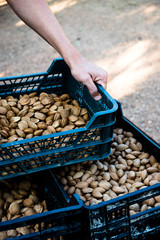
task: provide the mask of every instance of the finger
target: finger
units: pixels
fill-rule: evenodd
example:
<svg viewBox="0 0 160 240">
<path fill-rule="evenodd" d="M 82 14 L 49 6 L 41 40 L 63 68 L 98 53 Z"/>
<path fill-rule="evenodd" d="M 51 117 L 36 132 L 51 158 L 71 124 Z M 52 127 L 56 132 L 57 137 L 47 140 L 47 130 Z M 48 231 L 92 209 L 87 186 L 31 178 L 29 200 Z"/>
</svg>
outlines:
<svg viewBox="0 0 160 240">
<path fill-rule="evenodd" d="M 98 83 L 98 84 L 102 85 L 102 86 L 105 90 L 107 86 L 108 75 L 105 71 L 102 76 L 97 76 L 99 77 L 96 76 L 94 80 L 94 82 Z"/>
<path fill-rule="evenodd" d="M 107 86 L 108 75 L 107 72 L 103 71 L 103 72 L 96 74 L 94 72 L 94 76 L 93 74 L 92 77 L 93 81 L 101 85 L 102 85 L 102 86 L 105 90 Z"/>
<path fill-rule="evenodd" d="M 98 85 L 99 83 L 105 90 L 107 87 L 107 83 L 101 80 L 97 80 L 95 81 Z"/>
<path fill-rule="evenodd" d="M 99 94 L 98 90 L 91 77 L 90 76 L 86 79 L 85 84 L 87 87 L 90 93 L 95 100 L 99 100 L 101 97 L 100 92 Z"/>
</svg>

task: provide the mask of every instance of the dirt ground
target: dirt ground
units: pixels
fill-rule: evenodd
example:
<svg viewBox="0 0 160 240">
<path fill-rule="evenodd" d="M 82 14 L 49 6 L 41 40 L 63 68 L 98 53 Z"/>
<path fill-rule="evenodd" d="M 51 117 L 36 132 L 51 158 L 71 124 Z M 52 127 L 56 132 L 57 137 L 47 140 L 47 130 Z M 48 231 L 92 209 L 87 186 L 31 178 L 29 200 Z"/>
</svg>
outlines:
<svg viewBox="0 0 160 240">
<path fill-rule="evenodd" d="M 120 101 L 122 105 L 124 115 L 143 130 L 160 144 L 160 46 L 160 0 L 100 0 L 60 0 L 54 1 L 50 0 L 48 2 L 52 10 L 72 44 L 88 59 L 105 69 L 109 74 L 109 80 L 107 89 L 111 96 Z M 0 77 L 7 76 L 40 72 L 46 71 L 54 58 L 59 56 L 49 45 L 19 19 L 5 2 L 1 0 L 0 13 Z"/>
</svg>

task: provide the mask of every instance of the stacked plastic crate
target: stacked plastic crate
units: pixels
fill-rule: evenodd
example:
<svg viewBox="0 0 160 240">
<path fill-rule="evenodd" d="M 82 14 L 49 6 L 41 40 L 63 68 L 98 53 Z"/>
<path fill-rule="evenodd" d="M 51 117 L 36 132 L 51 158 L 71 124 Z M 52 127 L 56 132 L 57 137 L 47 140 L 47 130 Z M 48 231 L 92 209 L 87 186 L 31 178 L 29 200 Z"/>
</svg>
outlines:
<svg viewBox="0 0 160 240">
<path fill-rule="evenodd" d="M 26 175 L 32 174 L 33 179 L 38 179 L 38 185 L 40 185 L 41 194 L 46 201 L 48 211 L 38 213 L 34 215 L 22 217 L 18 216 L 12 219 L 13 216 L 7 217 L 7 219 L 3 218 L 3 213 L 8 210 L 4 205 L 4 194 L 1 190 L 1 217 L 3 221 L 0 224 L 0 239 L 6 239 L 11 237 L 15 239 L 47 239 L 51 238 L 55 239 L 56 236 L 69 236 L 70 240 L 74 232 L 78 232 L 82 227 L 82 222 L 77 217 L 82 211 L 82 201 L 77 194 L 70 199 L 63 191 L 49 169 L 83 161 L 100 159 L 106 157 L 110 154 L 110 149 L 117 106 L 116 102 L 111 98 L 101 86 L 97 86 L 102 96 L 101 101 L 97 102 L 93 99 L 86 88 L 80 84 L 72 77 L 69 69 L 62 59 L 58 59 L 53 62 L 47 72 L 22 76 L 2 78 L 0 80 L 0 98 L 4 99 L 9 96 L 18 97 L 22 95 L 36 92 L 38 96 L 41 92 L 50 93 L 54 93 L 60 95 L 67 93 L 74 99 L 78 100 L 81 106 L 87 108 L 90 116 L 90 120 L 85 127 L 32 138 L 11 142 L 1 144 L 0 149 L 0 172 L 1 188 L 5 188 L 5 184 L 12 182 L 12 178 L 20 180 Z M 35 231 L 24 234 L 22 230 L 18 236 L 14 236 L 14 229 L 19 229 L 26 226 L 34 226 Z M 23 199 L 17 200 L 20 205 Z M 10 179 L 6 182 L 4 181 Z"/>
<path fill-rule="evenodd" d="M 3 239 L 3 233 L 9 230 L 27 226 L 36 226 L 36 231 L 28 234 L 12 237 L 12 239 L 58 239 L 55 237 L 66 239 L 124 239 L 149 239 L 152 234 L 155 239 L 160 230 L 160 207 L 153 208 L 137 214 L 130 216 L 129 207 L 135 203 L 138 203 L 155 196 L 160 195 L 160 183 L 132 193 L 88 207 L 84 205 L 80 197 L 76 194 L 70 199 L 59 182 L 50 170 L 75 163 L 91 160 L 98 160 L 103 159 L 110 155 L 113 132 L 114 126 L 123 128 L 127 131 L 132 132 L 137 139 L 143 144 L 143 148 L 158 159 L 160 155 L 160 147 L 140 130 L 125 118 L 123 116 L 120 104 L 113 100 L 105 90 L 101 86 L 97 86 L 102 96 L 101 100 L 97 102 L 90 95 L 86 87 L 80 84 L 72 77 L 69 69 L 62 59 L 58 59 L 53 62 L 47 72 L 36 74 L 14 77 L 0 79 L 0 95 L 2 99 L 9 95 L 16 97 L 28 93 L 37 92 L 38 95 L 42 92 L 60 94 L 67 93 L 74 99 L 78 100 L 81 106 L 87 108 L 89 113 L 90 119 L 86 126 L 81 128 L 51 134 L 13 142 L 1 144 L 0 149 L 0 179 L 3 185 L 5 180 L 20 179 L 26 175 L 31 176 L 39 183 L 41 194 L 46 201 L 48 211 L 30 216 L 0 222 L 0 238 Z M 117 113 L 118 104 L 119 108 Z"/>
</svg>

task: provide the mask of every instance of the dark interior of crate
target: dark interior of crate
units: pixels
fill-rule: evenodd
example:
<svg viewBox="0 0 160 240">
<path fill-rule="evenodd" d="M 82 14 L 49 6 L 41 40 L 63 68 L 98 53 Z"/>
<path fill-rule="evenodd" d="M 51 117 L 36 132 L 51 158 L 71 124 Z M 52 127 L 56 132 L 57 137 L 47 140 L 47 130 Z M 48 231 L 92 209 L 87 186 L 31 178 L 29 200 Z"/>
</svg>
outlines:
<svg viewBox="0 0 160 240">
<path fill-rule="evenodd" d="M 70 199 L 67 195 L 62 192 L 61 188 L 60 188 L 56 179 L 52 173 L 53 172 L 49 171 L 50 177 L 47 176 L 46 180 L 45 178 L 45 184 L 44 188 L 45 192 L 47 205 L 49 209 L 55 209 L 72 206 L 79 204 L 74 196 Z M 54 202 L 54 206 L 53 204 Z"/>
</svg>

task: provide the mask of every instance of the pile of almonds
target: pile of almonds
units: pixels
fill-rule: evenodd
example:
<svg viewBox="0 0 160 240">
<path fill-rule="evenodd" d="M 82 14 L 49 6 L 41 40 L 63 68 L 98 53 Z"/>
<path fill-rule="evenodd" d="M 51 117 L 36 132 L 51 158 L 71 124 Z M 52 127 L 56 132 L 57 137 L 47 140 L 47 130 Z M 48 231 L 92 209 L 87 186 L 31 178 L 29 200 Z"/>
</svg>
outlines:
<svg viewBox="0 0 160 240">
<path fill-rule="evenodd" d="M 100 202 L 109 200 L 128 193 L 133 192 L 146 187 L 151 186 L 160 182 L 160 163 L 156 161 L 154 156 L 142 151 L 142 144 L 136 140 L 131 132 L 127 132 L 120 128 L 114 129 L 111 155 L 107 158 L 103 160 L 99 161 L 91 161 L 79 163 L 70 166 L 66 166 L 59 171 L 56 175 L 60 180 L 63 185 L 65 190 L 70 197 L 73 193 L 77 193 L 87 206 L 89 206 L 100 203 Z M 138 212 L 160 205 L 160 196 L 158 196 L 153 198 L 146 200 L 140 204 L 137 203 L 131 206 L 130 207 L 130 214 L 132 215 Z"/>
<path fill-rule="evenodd" d="M 46 201 L 45 200 L 41 201 L 39 199 L 37 189 L 38 191 L 38 185 L 34 183 L 32 183 L 26 178 L 21 179 L 23 180 L 17 181 L 19 180 L 6 181 L 1 181 L 0 184 L 0 221 L 4 221 L 11 220 L 25 216 L 29 216 L 34 214 L 41 213 L 47 211 Z M 9 237 L 14 237 L 31 233 L 38 231 L 38 226 L 37 224 L 33 226 L 26 226 L 13 229 L 6 231 L 0 232 L 0 238 L 1 240 L 11 238 Z"/>
<path fill-rule="evenodd" d="M 55 94 L 49 94 L 42 92 L 38 97 L 36 92 L 35 92 L 28 95 L 26 94 L 22 96 L 20 94 L 19 98 L 15 98 L 12 96 L 8 96 L 4 99 L 0 99 L 0 144 L 11 142 L 19 140 L 31 138 L 37 136 L 44 135 L 70 130 L 75 128 L 84 127 L 88 121 L 89 117 L 88 112 L 86 108 L 81 108 L 77 100 L 70 98 L 69 94 L 65 94 L 58 96 Z"/>
</svg>

